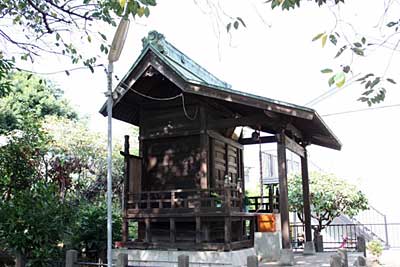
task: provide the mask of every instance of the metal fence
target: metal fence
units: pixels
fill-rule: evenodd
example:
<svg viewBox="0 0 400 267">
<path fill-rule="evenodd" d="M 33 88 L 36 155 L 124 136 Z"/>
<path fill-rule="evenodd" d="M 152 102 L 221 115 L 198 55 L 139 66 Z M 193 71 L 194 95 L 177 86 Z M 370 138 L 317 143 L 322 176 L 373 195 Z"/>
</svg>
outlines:
<svg viewBox="0 0 400 267">
<path fill-rule="evenodd" d="M 357 243 L 357 237 L 360 236 L 364 237 L 367 242 L 373 240 L 378 240 L 387 248 L 400 248 L 400 223 L 391 223 L 387 224 L 383 223 L 381 224 L 335 224 L 327 226 L 321 233 L 323 240 L 324 250 L 335 250 L 341 247 L 344 247 L 350 250 L 355 250 Z M 292 245 L 295 250 L 302 250 L 304 243 L 304 225 L 300 224 L 290 225 Z"/>
</svg>

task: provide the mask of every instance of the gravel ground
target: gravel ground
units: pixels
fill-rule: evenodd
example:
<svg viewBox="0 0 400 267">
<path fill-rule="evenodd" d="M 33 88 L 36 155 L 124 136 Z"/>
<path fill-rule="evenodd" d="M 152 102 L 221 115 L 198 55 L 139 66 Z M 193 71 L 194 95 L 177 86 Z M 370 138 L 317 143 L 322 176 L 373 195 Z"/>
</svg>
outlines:
<svg viewBox="0 0 400 267">
<path fill-rule="evenodd" d="M 324 252 L 326 253 L 318 253 L 314 255 L 310 256 L 304 256 L 300 253 L 295 253 L 295 265 L 293 266 L 300 267 L 330 267 L 330 256 L 335 253 Z M 400 249 L 392 249 L 388 250 L 385 250 L 379 260 L 379 264 L 376 262 L 374 262 L 372 257 L 367 257 L 368 266 L 373 267 L 400 267 Z M 353 265 L 357 257 L 363 255 L 360 253 L 348 253 L 349 263 L 349 267 L 353 267 Z M 259 267 L 279 266 L 278 262 L 267 262 L 269 263 L 262 262 Z"/>
</svg>

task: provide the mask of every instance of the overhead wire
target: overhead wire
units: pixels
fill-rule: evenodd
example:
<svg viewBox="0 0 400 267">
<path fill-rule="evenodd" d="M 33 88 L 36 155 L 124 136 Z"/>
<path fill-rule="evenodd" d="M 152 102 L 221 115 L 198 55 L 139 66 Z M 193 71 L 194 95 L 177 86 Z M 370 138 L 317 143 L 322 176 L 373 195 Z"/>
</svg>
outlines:
<svg viewBox="0 0 400 267">
<path fill-rule="evenodd" d="M 381 109 L 389 108 L 400 107 L 400 104 L 392 104 L 394 105 L 378 106 L 380 107 L 367 108 L 354 110 L 350 110 L 346 111 L 333 113 L 321 115 L 323 117 L 333 116 L 340 115 L 348 114 L 353 113 L 368 111 L 376 110 Z"/>
<path fill-rule="evenodd" d="M 314 106 L 319 103 L 334 95 L 335 94 L 341 90 L 339 89 L 344 89 L 349 86 L 355 82 L 357 77 L 360 76 L 361 73 L 359 73 L 355 75 L 342 87 L 335 86 L 335 87 L 307 102 L 304 106 Z"/>
</svg>

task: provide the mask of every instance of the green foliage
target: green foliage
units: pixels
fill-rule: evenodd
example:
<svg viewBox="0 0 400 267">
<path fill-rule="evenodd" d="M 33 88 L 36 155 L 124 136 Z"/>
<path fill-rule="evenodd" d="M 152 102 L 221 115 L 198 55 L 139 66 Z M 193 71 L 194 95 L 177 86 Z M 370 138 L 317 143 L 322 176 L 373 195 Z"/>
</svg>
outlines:
<svg viewBox="0 0 400 267">
<path fill-rule="evenodd" d="M 40 162 L 44 152 L 45 146 L 47 142 L 46 138 L 40 128 L 39 122 L 26 120 L 21 130 L 8 132 L 8 134 L 2 137 L 2 144 L 0 144 L 0 199 L 10 199 L 14 193 L 31 187 L 34 182 L 40 175 Z"/>
<path fill-rule="evenodd" d="M 341 179 L 338 178 L 331 174 L 312 172 L 310 175 L 310 201 L 312 204 L 312 217 L 318 221 L 318 226 L 314 229 L 319 232 L 332 222 L 337 217 L 343 214 L 352 217 L 358 214 L 360 211 L 368 209 L 368 202 L 366 196 L 354 186 Z M 302 183 L 301 177 L 298 175 L 288 178 L 288 187 L 289 207 L 290 211 L 297 213 L 300 220 L 303 221 L 303 206 Z"/>
<path fill-rule="evenodd" d="M 0 97 L 3 97 L 8 94 L 11 88 L 11 83 L 8 76 L 10 72 L 13 68 L 13 62 L 9 60 L 3 59 L 0 51 Z"/>
<path fill-rule="evenodd" d="M 282 9 L 283 10 L 287 10 L 294 9 L 300 7 L 301 1 L 302 0 L 268 0 L 264 2 L 267 3 L 271 3 L 271 8 L 273 9 L 280 6 Z M 315 3 L 319 5 L 320 6 L 326 4 L 327 4 L 327 0 L 315 0 Z M 340 2 L 344 3 L 344 0 L 334 0 L 335 4 L 339 4 Z"/>
<path fill-rule="evenodd" d="M 11 87 L 7 95 L 0 98 L 0 135 L 16 129 L 22 129 L 26 123 L 26 121 L 33 121 L 42 119 L 47 115 L 54 115 L 71 119 L 77 118 L 77 114 L 72 109 L 66 100 L 61 99 L 63 92 L 50 82 L 42 79 L 35 75 L 20 72 L 11 74 L 10 81 Z"/>
<path fill-rule="evenodd" d="M 367 246 L 367 250 L 374 256 L 378 258 L 382 255 L 383 250 L 383 246 L 381 242 L 377 240 L 373 240 L 369 242 L 368 242 Z"/>
<path fill-rule="evenodd" d="M 16 191 L 10 199 L 4 200 L 0 200 L 0 236 L 0 247 L 4 247 L 21 253 L 29 260 L 29 264 L 33 266 L 47 266 L 49 260 L 60 257 L 60 251 L 59 245 L 62 240 L 71 215 L 69 207 L 58 199 L 57 195 L 57 191 L 55 187 L 45 183 L 42 180 L 31 185 L 31 187 Z"/>
<path fill-rule="evenodd" d="M 62 97 L 62 92 L 52 87 L 50 82 L 41 81 L 33 75 L 28 77 L 24 74 L 15 74 L 13 80 L 14 86 L 8 94 L 0 99 L 6 106 L 2 111 L 9 111 L 14 119 L 14 124 L 2 124 L 0 140 L 0 250 L 6 250 L 10 253 L 20 252 L 28 259 L 28 264 L 36 266 L 44 266 L 48 260 L 58 258 L 64 243 L 86 251 L 97 250 L 98 254 L 92 254 L 96 259 L 104 256 L 106 225 L 105 205 L 106 175 L 106 140 L 104 136 L 90 131 L 86 122 L 78 119 L 76 114 Z M 121 194 L 123 158 L 119 153 L 122 144 L 114 145 L 113 170 L 113 186 L 114 198 L 117 202 Z M 120 239 L 121 220 L 120 209 L 117 204 L 114 209 L 114 240 Z"/>
<path fill-rule="evenodd" d="M 60 0 L 54 1 L 38 0 L 34 1 L 18 0 L 5 0 L 0 3 L 0 12 L 5 23 L 1 31 L 0 37 L 9 46 L 14 48 L 19 52 L 9 56 L 13 61 L 30 59 L 33 62 L 36 57 L 45 53 L 50 54 L 62 55 L 70 58 L 73 64 L 81 63 L 93 72 L 99 56 L 95 54 L 83 53 L 79 47 L 82 45 L 87 47 L 92 46 L 98 47 L 100 41 L 101 52 L 107 54 L 109 50 L 104 33 L 98 32 L 102 38 L 95 42 L 93 41 L 97 35 L 94 27 L 102 23 L 116 26 L 116 17 L 129 16 L 137 17 L 150 16 L 150 7 L 155 6 L 156 0 L 129 0 L 125 1 L 109 0 Z M 19 38 L 15 38 L 9 28 L 19 28 L 25 33 Z M 22 55 L 17 59 L 13 56 L 16 54 Z M 0 58 L 1 65 L 7 63 Z M 74 33 L 75 37 L 71 38 L 70 32 Z"/>
<path fill-rule="evenodd" d="M 80 203 L 76 216 L 76 220 L 72 224 L 71 229 L 66 242 L 68 242 L 67 247 L 76 249 L 84 254 L 87 258 L 96 260 L 99 258 L 105 259 L 107 244 L 107 212 L 106 199 L 100 197 L 95 203 L 84 201 Z M 121 240 L 121 235 L 122 219 L 120 209 L 121 209 L 118 205 L 114 205 L 113 210 L 113 240 L 117 241 Z"/>
</svg>

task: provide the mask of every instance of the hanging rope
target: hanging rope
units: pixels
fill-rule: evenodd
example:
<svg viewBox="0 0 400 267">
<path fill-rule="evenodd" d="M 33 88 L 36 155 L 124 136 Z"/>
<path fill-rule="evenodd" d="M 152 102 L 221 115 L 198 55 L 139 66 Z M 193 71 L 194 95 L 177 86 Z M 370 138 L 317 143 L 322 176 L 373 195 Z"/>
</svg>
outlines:
<svg viewBox="0 0 400 267">
<path fill-rule="evenodd" d="M 193 115 L 191 117 L 188 113 L 185 103 L 185 98 L 183 93 L 180 93 L 175 96 L 162 98 L 154 97 L 147 95 L 144 94 L 134 89 L 123 82 L 120 82 L 121 85 L 123 85 L 131 91 L 138 95 L 151 100 L 158 101 L 171 101 L 176 99 L 181 98 L 182 102 L 182 104 L 183 112 L 186 118 L 193 121 L 194 120 L 197 118 L 198 111 L 199 109 L 197 105 L 195 110 Z M 126 88 L 119 86 L 124 89 Z"/>
</svg>

